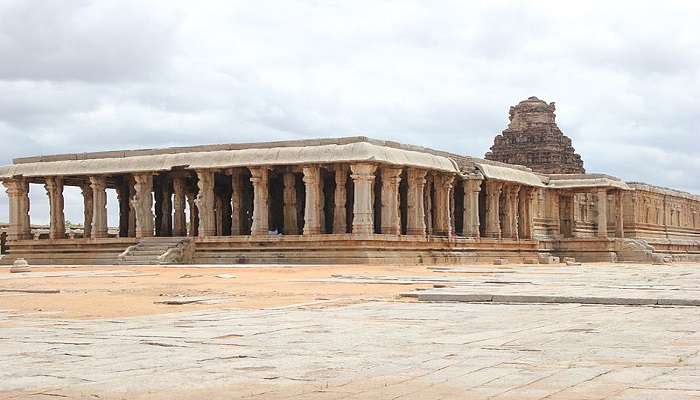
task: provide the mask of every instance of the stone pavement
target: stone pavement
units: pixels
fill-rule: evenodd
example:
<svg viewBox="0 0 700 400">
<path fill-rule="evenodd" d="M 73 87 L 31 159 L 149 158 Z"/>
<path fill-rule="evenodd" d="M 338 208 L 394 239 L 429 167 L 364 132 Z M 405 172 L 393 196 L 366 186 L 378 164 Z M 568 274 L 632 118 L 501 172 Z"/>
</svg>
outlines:
<svg viewBox="0 0 700 400">
<path fill-rule="evenodd" d="M 589 306 L 572 304 L 524 305 L 371 301 L 346 305 L 315 305 L 262 310 L 212 310 L 104 320 L 55 320 L 0 311 L 0 399 L 82 398 L 101 399 L 419 399 L 700 399 L 700 313 L 697 307 Z"/>
<path fill-rule="evenodd" d="M 577 298 L 607 300 L 604 304 L 628 304 L 630 300 L 639 300 L 638 304 L 646 304 L 646 300 L 665 300 L 663 304 L 700 305 L 700 268 L 695 264 L 679 264 L 668 266 L 629 264 L 605 264 L 601 263 L 578 266 L 519 266 L 493 267 L 489 270 L 482 267 L 430 268 L 433 272 L 441 272 L 445 275 L 401 276 L 355 275 L 339 274 L 314 282 L 339 283 L 396 284 L 431 284 L 439 287 L 431 289 L 407 292 L 432 301 L 438 301 L 441 297 L 458 299 L 460 297 L 478 299 L 483 297 L 494 296 L 502 298 L 522 297 L 523 302 L 540 302 L 548 298 L 568 298 L 573 301 Z"/>
</svg>

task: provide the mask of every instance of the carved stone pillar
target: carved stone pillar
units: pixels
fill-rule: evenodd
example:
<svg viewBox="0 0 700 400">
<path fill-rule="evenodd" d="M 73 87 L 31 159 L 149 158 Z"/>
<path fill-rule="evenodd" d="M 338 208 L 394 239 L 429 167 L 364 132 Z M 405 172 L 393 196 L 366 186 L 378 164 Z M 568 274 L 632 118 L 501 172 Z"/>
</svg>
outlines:
<svg viewBox="0 0 700 400">
<path fill-rule="evenodd" d="M 108 237 L 107 210 L 106 177 L 102 176 L 90 176 L 90 184 L 93 194 L 93 216 L 91 238 L 103 238 Z"/>
<path fill-rule="evenodd" d="M 381 234 L 400 235 L 401 231 L 400 220 L 400 209 L 399 186 L 401 179 L 402 167 L 383 167 L 381 170 L 382 175 L 381 184 L 382 189 L 381 200 Z"/>
<path fill-rule="evenodd" d="M 161 196 L 161 208 L 159 211 L 161 216 L 160 220 L 161 224 L 160 230 L 161 236 L 165 237 L 172 236 L 173 216 L 172 194 L 169 179 L 165 176 L 161 176 L 161 183 L 160 187 L 162 195 Z"/>
<path fill-rule="evenodd" d="M 269 173 L 267 167 L 250 167 L 251 177 L 250 179 L 253 185 L 254 194 L 251 234 L 255 236 L 268 235 L 269 229 L 269 195 L 268 191 Z"/>
<path fill-rule="evenodd" d="M 321 221 L 322 209 L 320 187 L 320 166 L 303 166 L 303 181 L 305 185 L 305 202 L 304 223 L 303 234 L 305 235 L 321 233 Z"/>
<path fill-rule="evenodd" d="M 597 236 L 603 238 L 608 238 L 607 221 L 607 206 L 608 204 L 607 189 L 602 188 L 597 190 Z"/>
<path fill-rule="evenodd" d="M 197 170 L 198 183 L 198 194 L 195 202 L 199 212 L 199 222 L 198 237 L 215 236 L 216 232 L 214 181 L 214 172 L 210 170 Z"/>
<path fill-rule="evenodd" d="M 509 215 L 509 219 L 508 223 L 510 224 L 511 235 L 510 237 L 516 240 L 520 239 L 519 238 L 519 232 L 518 221 L 519 217 L 518 213 L 519 199 L 520 186 L 518 185 L 510 186 L 508 203 L 510 210 Z"/>
<path fill-rule="evenodd" d="M 136 214 L 132 200 L 135 196 L 135 192 L 134 181 L 132 176 L 128 176 L 126 180 L 128 187 L 128 201 L 129 205 L 128 222 L 128 237 L 136 237 Z"/>
<path fill-rule="evenodd" d="M 533 239 L 533 232 L 532 199 L 536 189 L 532 187 L 523 187 L 520 191 L 518 202 L 518 231 L 520 239 Z"/>
<path fill-rule="evenodd" d="M 426 182 L 424 188 L 424 217 L 426 228 L 426 234 L 429 236 L 433 234 L 433 220 L 434 222 L 433 213 L 433 198 L 432 194 L 433 190 L 433 181 L 434 181 L 432 172 L 426 175 Z"/>
<path fill-rule="evenodd" d="M 499 213 L 500 203 L 499 205 L 500 196 L 503 186 L 502 182 L 492 181 L 486 181 L 486 223 L 484 236 L 494 238 L 501 238 L 501 233 Z"/>
<path fill-rule="evenodd" d="M 433 234 L 441 236 L 449 236 L 452 231 L 451 224 L 451 217 L 450 213 L 451 209 L 450 202 L 452 195 L 454 176 L 437 172 L 434 176 L 435 190 L 435 203 L 433 208 L 435 215 L 434 217 L 435 225 L 433 229 Z"/>
<path fill-rule="evenodd" d="M 353 222 L 352 233 L 359 235 L 368 235 L 374 233 L 374 217 L 372 195 L 372 188 L 374 184 L 375 177 L 376 165 L 363 163 L 350 165 L 352 173 L 351 178 L 353 179 L 354 189 Z"/>
<path fill-rule="evenodd" d="M 120 177 L 117 181 L 116 190 L 119 209 L 119 237 L 128 237 L 129 233 L 129 222 L 131 206 L 130 205 L 130 185 L 127 177 Z"/>
<path fill-rule="evenodd" d="M 615 200 L 616 222 L 616 232 L 615 236 L 619 238 L 624 238 L 624 215 L 623 200 L 624 190 L 618 190 L 615 194 Z M 693 226 L 695 226 L 695 217 L 693 217 Z"/>
<path fill-rule="evenodd" d="M 29 199 L 28 194 L 29 190 L 28 181 L 22 177 L 3 180 L 3 184 L 6 188 L 9 199 L 9 217 L 8 240 L 22 240 L 31 238 L 31 227 L 29 219 Z"/>
<path fill-rule="evenodd" d="M 408 186 L 407 191 L 407 235 L 415 235 L 426 236 L 426 231 L 424 201 L 424 192 L 426 181 L 426 170 L 413 168 L 407 169 L 407 182 Z"/>
<path fill-rule="evenodd" d="M 55 177 L 47 177 L 45 180 L 45 189 L 49 198 L 50 218 L 50 230 L 49 237 L 52 239 L 61 239 L 65 237 L 64 197 L 63 192 L 64 187 L 63 178 L 57 176 Z"/>
<path fill-rule="evenodd" d="M 187 235 L 186 216 L 186 184 L 184 176 L 177 176 L 172 179 L 173 189 L 173 208 L 174 210 L 172 235 L 176 237 L 182 237 Z"/>
<path fill-rule="evenodd" d="M 195 191 L 191 190 L 186 190 L 186 200 L 188 204 L 189 208 L 189 213 L 190 221 L 188 233 L 188 236 L 193 237 L 198 236 L 199 226 L 199 211 L 196 202 L 197 195 Z"/>
<path fill-rule="evenodd" d="M 463 234 L 465 237 L 478 238 L 480 237 L 479 204 L 479 195 L 481 188 L 481 179 L 468 179 L 464 181 L 464 204 L 463 227 Z"/>
<path fill-rule="evenodd" d="M 134 174 L 134 195 L 131 201 L 134 209 L 136 221 L 135 236 L 138 238 L 150 237 L 154 236 L 153 193 L 152 195 L 153 185 L 153 175 L 149 173 Z"/>
<path fill-rule="evenodd" d="M 232 213 L 231 230 L 231 235 L 243 235 L 243 226 L 241 206 L 242 207 L 241 197 L 243 193 L 243 183 L 241 178 L 242 170 L 237 168 L 235 168 L 228 171 L 231 176 L 232 187 L 231 206 Z"/>
<path fill-rule="evenodd" d="M 283 176 L 283 212 L 284 222 L 283 233 L 286 235 L 298 235 L 299 233 L 297 217 L 297 203 L 296 180 L 296 176 L 291 172 L 285 172 Z"/>
<path fill-rule="evenodd" d="M 347 212 L 346 208 L 347 204 L 347 192 L 346 187 L 348 175 L 348 169 L 346 165 L 337 165 L 335 172 L 335 181 L 334 206 L 333 229 L 333 233 L 340 234 L 347 233 Z"/>
<path fill-rule="evenodd" d="M 83 232 L 83 238 L 90 238 L 92 235 L 93 206 L 93 193 L 92 189 L 89 184 L 90 183 L 86 183 L 81 186 L 81 190 L 83 198 L 84 213 Z"/>
<path fill-rule="evenodd" d="M 215 219 L 215 224 L 216 236 L 223 236 L 223 202 L 224 204 L 222 197 L 215 191 L 214 197 L 215 201 L 214 211 Z"/>
</svg>

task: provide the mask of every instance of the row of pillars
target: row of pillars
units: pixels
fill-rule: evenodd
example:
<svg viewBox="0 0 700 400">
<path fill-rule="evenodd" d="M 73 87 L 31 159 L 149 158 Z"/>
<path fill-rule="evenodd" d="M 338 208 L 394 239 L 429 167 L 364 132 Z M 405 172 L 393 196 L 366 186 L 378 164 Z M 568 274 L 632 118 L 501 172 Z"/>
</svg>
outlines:
<svg viewBox="0 0 700 400">
<path fill-rule="evenodd" d="M 406 179 L 406 200 L 405 231 L 407 235 L 451 236 L 455 234 L 454 217 L 454 194 L 455 174 L 407 168 L 405 176 L 400 166 L 378 166 L 370 163 L 335 165 L 334 170 L 335 188 L 332 233 L 374 234 L 375 176 L 381 176 L 380 234 L 401 235 L 401 203 L 399 186 L 404 175 Z M 187 187 L 185 174 L 173 174 L 171 186 L 165 185 L 156 191 L 156 209 L 154 214 L 154 173 L 137 173 L 115 179 L 120 211 L 120 236 L 149 237 L 159 232 L 166 236 L 215 236 L 217 232 L 217 212 L 221 213 L 221 206 L 217 205 L 214 170 L 196 170 L 197 191 Z M 480 197 L 483 177 L 477 175 L 463 180 L 462 236 L 476 238 L 483 236 L 497 238 L 532 238 L 530 204 L 533 188 L 487 180 L 485 195 Z M 283 174 L 283 202 L 284 234 L 321 234 L 325 225 L 323 182 L 320 165 L 301 166 L 305 191 L 302 233 L 298 227 L 296 179 L 292 172 Z M 84 237 L 103 238 L 108 236 L 107 217 L 107 177 L 91 175 L 82 189 L 84 201 Z M 9 240 L 30 238 L 28 182 L 25 177 L 3 180 L 10 198 L 10 215 Z M 251 235 L 260 236 L 269 234 L 269 167 L 248 167 L 253 193 Z M 65 238 L 63 177 L 47 177 L 44 182 L 50 205 L 50 239 Z M 242 169 L 236 168 L 227 171 L 231 178 L 231 235 L 242 234 L 242 202 L 240 194 L 244 189 Z M 353 180 L 352 226 L 348 230 L 346 185 L 348 177 Z M 485 224 L 481 225 L 479 209 L 483 197 Z M 190 213 L 189 233 L 185 212 L 188 204 Z"/>
<path fill-rule="evenodd" d="M 486 181 L 485 207 L 486 223 L 484 229 L 484 236 L 494 238 L 529 239 L 533 238 L 532 201 L 536 188 L 497 181 Z"/>
</svg>

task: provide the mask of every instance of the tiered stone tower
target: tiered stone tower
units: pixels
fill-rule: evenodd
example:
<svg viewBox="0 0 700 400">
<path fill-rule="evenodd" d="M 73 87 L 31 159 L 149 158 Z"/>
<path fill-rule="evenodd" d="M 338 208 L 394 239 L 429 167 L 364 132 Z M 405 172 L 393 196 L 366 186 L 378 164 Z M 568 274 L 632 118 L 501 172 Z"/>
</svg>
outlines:
<svg viewBox="0 0 700 400">
<path fill-rule="evenodd" d="M 510 122 L 508 128 L 495 138 L 491 151 L 485 155 L 485 159 L 526 166 L 537 172 L 551 174 L 580 174 L 585 173 L 581 156 L 575 152 L 570 138 L 564 135 L 555 123 L 555 106 L 553 102 L 549 104 L 533 96 L 510 108 Z"/>
</svg>

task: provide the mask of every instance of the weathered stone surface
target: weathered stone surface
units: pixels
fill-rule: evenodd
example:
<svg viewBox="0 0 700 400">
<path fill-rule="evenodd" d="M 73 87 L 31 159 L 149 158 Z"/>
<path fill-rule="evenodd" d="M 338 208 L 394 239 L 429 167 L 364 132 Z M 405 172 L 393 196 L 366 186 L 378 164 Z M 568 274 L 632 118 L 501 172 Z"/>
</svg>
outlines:
<svg viewBox="0 0 700 400">
<path fill-rule="evenodd" d="M 31 268 L 25 259 L 21 258 L 19 258 L 14 261 L 13 265 L 10 269 L 10 273 L 15 273 L 30 272 Z"/>
<path fill-rule="evenodd" d="M 510 108 L 510 123 L 507 129 L 495 138 L 494 144 L 486 155 L 486 159 L 512 164 L 523 165 L 528 167 L 537 172 L 551 174 L 581 174 L 585 172 L 580 155 L 576 154 L 569 138 L 564 135 L 555 123 L 555 107 L 553 102 L 549 104 L 535 97 L 531 97 Z"/>
</svg>

